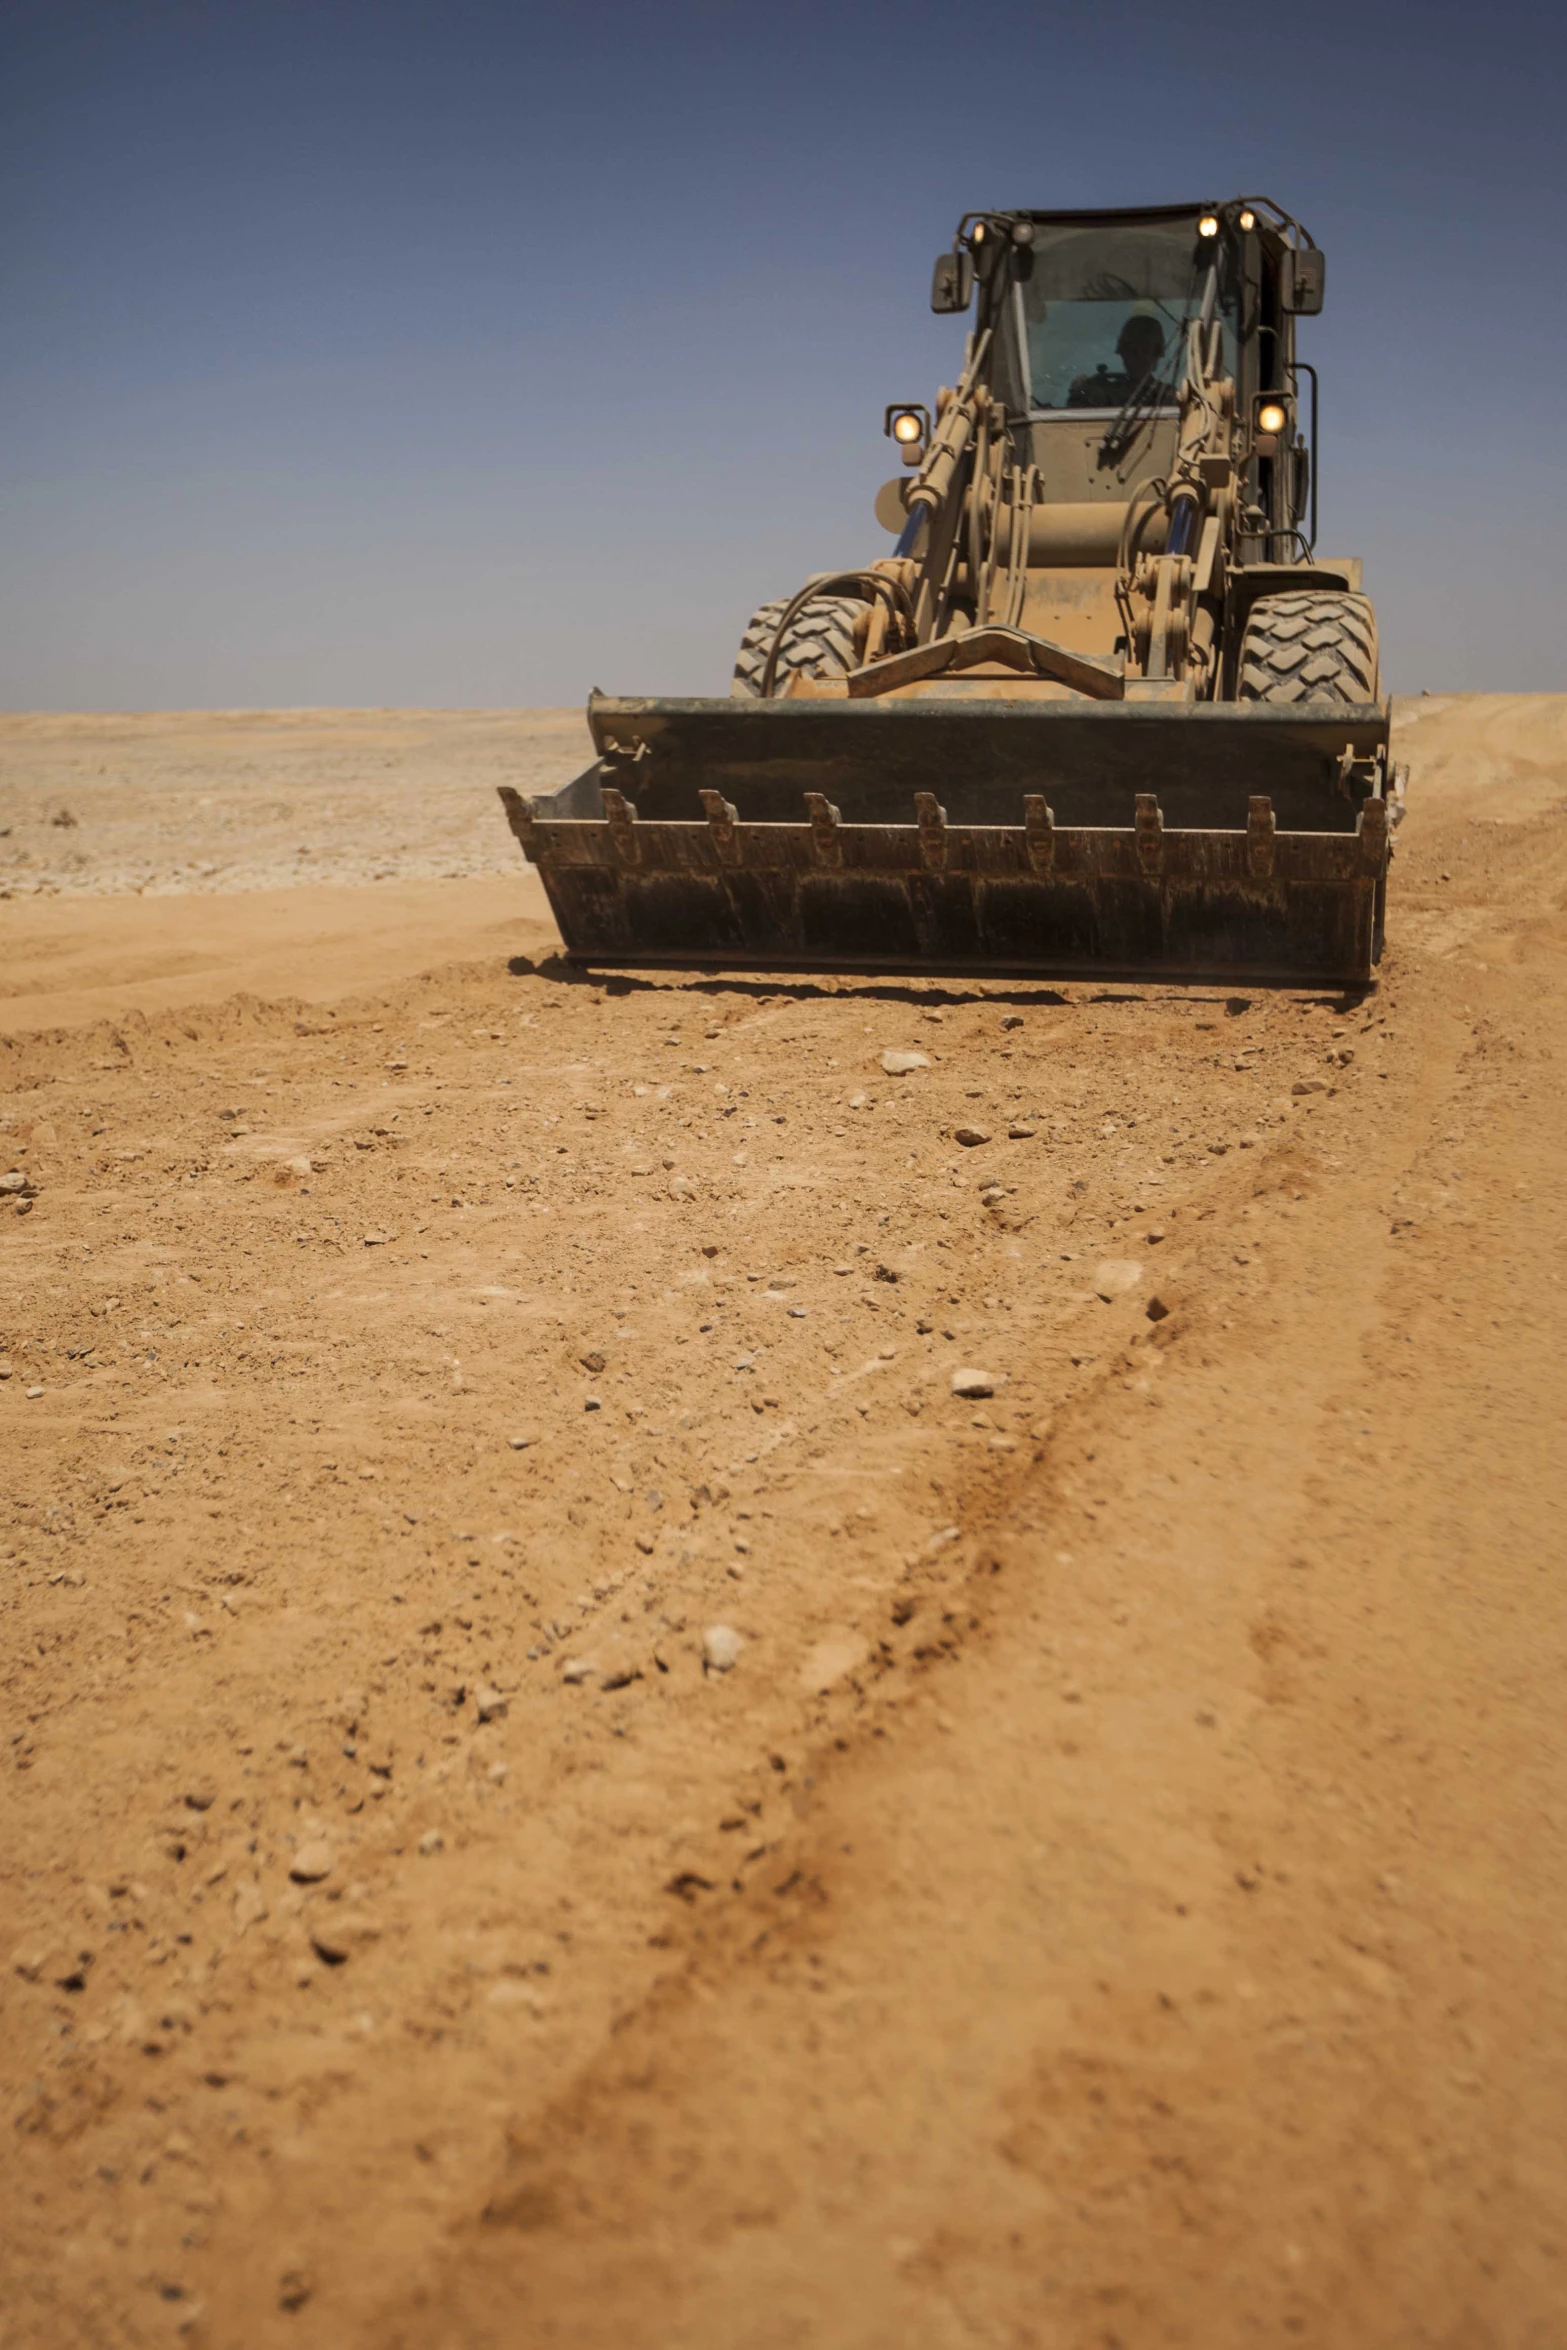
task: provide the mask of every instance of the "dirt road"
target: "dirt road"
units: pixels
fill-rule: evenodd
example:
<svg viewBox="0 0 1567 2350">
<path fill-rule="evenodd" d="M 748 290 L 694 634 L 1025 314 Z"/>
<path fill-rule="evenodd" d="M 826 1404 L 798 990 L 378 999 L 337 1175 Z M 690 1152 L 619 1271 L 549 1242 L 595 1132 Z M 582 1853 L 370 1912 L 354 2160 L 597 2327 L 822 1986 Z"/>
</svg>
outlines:
<svg viewBox="0 0 1567 2350">
<path fill-rule="evenodd" d="M 411 908 L 386 978 L 386 885 L 336 891 L 330 968 L 236 998 L 233 973 L 294 892 L 225 898 L 237 928 L 170 1010 L 173 898 L 8 904 L 4 1155 L 37 1194 L 4 1209 L 0 1674 L 7 1714 L 0 2343 L 19 2345 L 777 2346 L 1557 2344 L 1567 2333 L 1567 2090 L 1561 1212 L 1567 983 L 1567 701 L 1423 701 L 1398 713 L 1413 778 L 1382 985 L 1363 1001 L 1162 989 L 567 979 L 522 892 L 512 937 L 483 876 Z M 77 993 L 112 1016 L 39 1034 L 25 1005 L 70 992 L 105 907 L 125 921 Z M 474 959 L 449 959 L 467 891 L 488 927 Z"/>
</svg>

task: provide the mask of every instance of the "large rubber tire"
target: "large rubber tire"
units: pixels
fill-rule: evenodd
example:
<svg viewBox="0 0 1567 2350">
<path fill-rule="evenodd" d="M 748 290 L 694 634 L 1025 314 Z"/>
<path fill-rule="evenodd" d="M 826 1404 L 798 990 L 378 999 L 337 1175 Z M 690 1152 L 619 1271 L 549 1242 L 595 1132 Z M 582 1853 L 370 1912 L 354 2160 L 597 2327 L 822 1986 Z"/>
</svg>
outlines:
<svg viewBox="0 0 1567 2350">
<path fill-rule="evenodd" d="M 1237 699 L 1289 704 L 1308 702 L 1363 704 L 1378 701 L 1380 688 L 1377 630 L 1373 607 L 1366 597 L 1345 592 L 1306 590 L 1260 598 L 1251 608 L 1238 655 Z"/>
<path fill-rule="evenodd" d="M 859 665 L 855 636 L 856 625 L 869 609 L 864 600 L 852 597 L 825 596 L 808 601 L 796 614 L 779 649 L 774 691 L 781 694 L 790 672 L 823 679 L 845 676 Z M 764 604 L 753 617 L 741 641 L 733 674 L 732 695 L 759 699 L 778 626 L 790 598 Z"/>
</svg>

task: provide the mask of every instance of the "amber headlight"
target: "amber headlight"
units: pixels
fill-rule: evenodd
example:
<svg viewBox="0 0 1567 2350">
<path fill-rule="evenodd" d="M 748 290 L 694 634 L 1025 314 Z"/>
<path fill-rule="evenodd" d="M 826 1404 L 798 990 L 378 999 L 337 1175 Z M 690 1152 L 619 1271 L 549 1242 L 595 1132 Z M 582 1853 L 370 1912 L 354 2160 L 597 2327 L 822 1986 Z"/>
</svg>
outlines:
<svg viewBox="0 0 1567 2350">
<path fill-rule="evenodd" d="M 914 412 L 905 411 L 895 417 L 892 424 L 892 436 L 901 444 L 911 444 L 920 440 L 923 434 L 922 419 Z"/>
<path fill-rule="evenodd" d="M 1220 225 L 1218 216 L 1210 213 L 1201 216 L 1198 223 L 1198 235 L 1204 239 L 1212 239 L 1218 235 Z"/>
<path fill-rule="evenodd" d="M 1276 401 L 1265 401 L 1257 408 L 1256 419 L 1258 432 L 1269 435 L 1280 435 L 1285 431 L 1288 421 L 1288 411 L 1284 405 Z"/>
</svg>

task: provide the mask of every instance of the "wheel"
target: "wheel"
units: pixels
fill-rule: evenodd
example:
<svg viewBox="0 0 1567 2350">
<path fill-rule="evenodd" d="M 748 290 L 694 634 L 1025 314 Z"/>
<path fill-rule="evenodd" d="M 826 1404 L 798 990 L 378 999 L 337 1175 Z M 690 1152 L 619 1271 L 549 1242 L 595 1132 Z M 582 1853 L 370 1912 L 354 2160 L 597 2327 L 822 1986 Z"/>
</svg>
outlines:
<svg viewBox="0 0 1567 2350">
<path fill-rule="evenodd" d="M 1344 591 L 1305 590 L 1259 598 L 1252 606 L 1241 642 L 1238 667 L 1238 700 L 1293 704 L 1307 701 L 1364 704 L 1378 700 L 1380 691 L 1377 629 L 1373 607 L 1367 598 Z"/>
<path fill-rule="evenodd" d="M 775 694 L 782 691 L 790 672 L 823 679 L 844 676 L 860 664 L 856 634 L 869 610 L 868 602 L 856 597 L 825 595 L 807 602 L 796 612 L 779 649 L 774 686 Z M 780 621 L 791 599 L 780 599 L 762 606 L 753 617 L 742 638 L 735 665 L 732 688 L 733 696 L 759 698 Z"/>
</svg>

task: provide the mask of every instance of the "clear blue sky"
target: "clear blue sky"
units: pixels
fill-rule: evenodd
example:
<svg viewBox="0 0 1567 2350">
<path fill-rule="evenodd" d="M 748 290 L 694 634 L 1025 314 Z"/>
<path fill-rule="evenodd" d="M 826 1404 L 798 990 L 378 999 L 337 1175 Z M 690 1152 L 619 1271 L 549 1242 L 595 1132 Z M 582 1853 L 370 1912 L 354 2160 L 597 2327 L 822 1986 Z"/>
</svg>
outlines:
<svg viewBox="0 0 1567 2350">
<path fill-rule="evenodd" d="M 751 606 L 818 571 L 887 551 L 869 509 L 889 465 L 880 410 L 951 379 L 961 323 L 928 314 L 929 265 L 967 206 L 1130 204 L 1266 191 L 1302 216 L 1328 254 L 1328 310 L 1302 336 L 1324 376 L 1322 547 L 1365 555 L 1395 689 L 1562 686 L 1566 348 L 1561 118 L 1567 47 L 1561 10 L 1514 5 L 1129 6 L 843 0 L 837 5 L 495 5 L 469 0 L 5 0 L 0 23 L 0 707 L 574 703 L 596 682 L 613 691 L 721 691 Z"/>
</svg>

